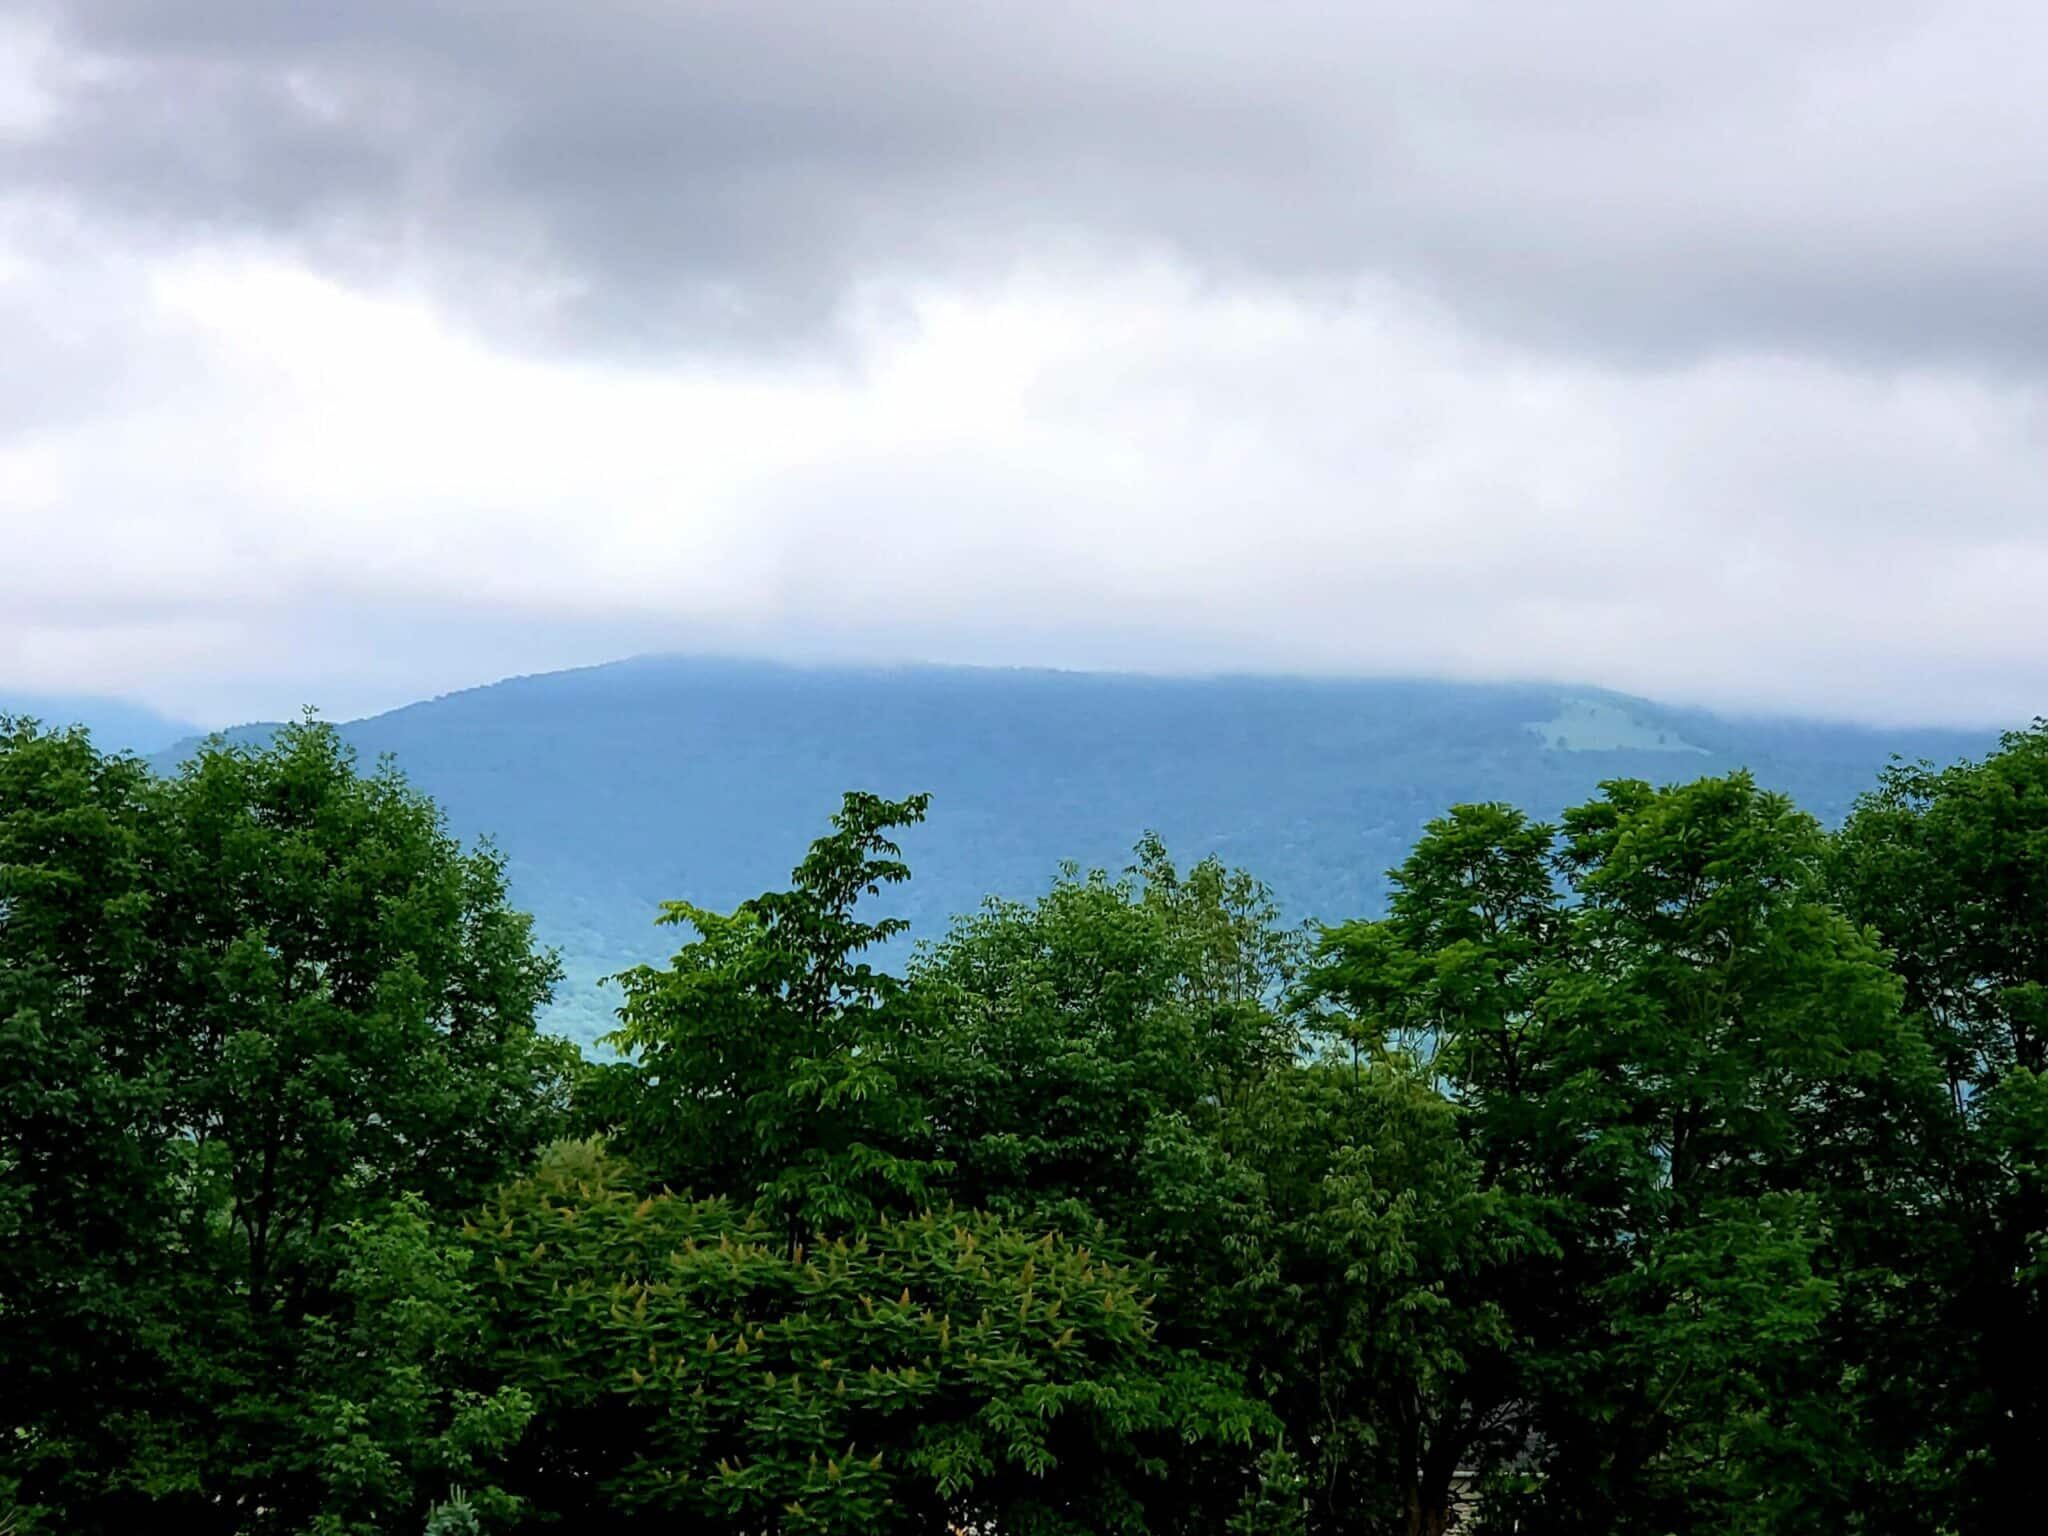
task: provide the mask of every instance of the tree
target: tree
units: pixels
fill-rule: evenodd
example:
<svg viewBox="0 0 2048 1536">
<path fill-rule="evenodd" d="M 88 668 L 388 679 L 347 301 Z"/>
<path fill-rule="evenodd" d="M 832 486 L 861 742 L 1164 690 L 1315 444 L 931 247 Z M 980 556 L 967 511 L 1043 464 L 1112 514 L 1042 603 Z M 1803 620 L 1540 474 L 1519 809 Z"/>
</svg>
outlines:
<svg viewBox="0 0 2048 1536">
<path fill-rule="evenodd" d="M 1236 1324 L 1235 1354 L 1301 1451 L 1308 1530 L 1394 1532 L 1439 1536 L 1450 1527 L 1459 1475 L 1486 1463 L 1516 1431 L 1498 1387 L 1514 1340 L 1502 1296 L 1510 1265 L 1541 1236 L 1518 1226 L 1510 1202 L 1483 1184 L 1453 1107 L 1405 1062 L 1386 1060 L 1360 1065 L 1334 1055 L 1277 1076 L 1233 1118 L 1220 1137 L 1234 1168 L 1254 1174 L 1248 1195 L 1233 1207 L 1240 1223 L 1222 1246 L 1235 1260 L 1235 1274 L 1216 1282 L 1218 1299 Z"/>
<path fill-rule="evenodd" d="M 1566 1168 L 1580 1137 L 1555 1115 L 1559 1039 L 1543 1009 L 1551 990 L 1573 974 L 1573 936 L 1553 872 L 1555 831 L 1504 805 L 1459 806 L 1431 823 L 1409 859 L 1391 875 L 1390 916 L 1326 929 L 1301 996 L 1338 1057 L 1349 1053 L 1352 1093 L 1373 1096 L 1406 1109 L 1361 1145 L 1408 1145 L 1412 1209 L 1425 1245 L 1408 1284 L 1425 1299 L 1387 1309 L 1406 1328 L 1409 1362 L 1399 1371 L 1359 1375 L 1347 1384 L 1362 1446 L 1335 1458 L 1334 1476 L 1348 1480 L 1368 1465 L 1402 1495 L 1377 1528 L 1419 1535 L 1445 1530 L 1453 1515 L 1454 1473 L 1490 1485 L 1520 1469 L 1536 1429 L 1531 1356 L 1572 1333 L 1586 1271 L 1577 1223 L 1600 1218 L 1571 1206 Z M 1435 1113 L 1414 1097 L 1417 1081 L 1431 1085 Z"/>
<path fill-rule="evenodd" d="M 1162 1282 L 1087 1203 L 1119 1169 L 1087 1167 L 1113 1115 L 1127 1175 L 1136 1171 L 1146 1123 L 1131 1124 L 1129 1092 L 1169 1063 L 1192 1099 L 1217 1080 L 1180 1045 L 1196 1038 L 1190 1020 L 1246 1001 L 1222 990 L 1179 996 L 1171 910 L 1103 880 L 1065 882 L 1039 917 L 993 907 L 907 984 L 855 957 L 901 930 L 858 914 L 858 901 L 908 877 L 889 832 L 922 816 L 925 802 L 851 794 L 786 891 L 764 894 L 727 916 L 676 902 L 665 913 L 698 933 L 667 967 L 630 972 L 617 1044 L 635 1053 L 594 1080 L 585 1107 L 631 1162 L 588 1151 L 532 1198 L 583 1232 L 632 1212 L 618 1239 L 662 1243 L 666 1269 L 641 1252 L 540 1268 L 549 1296 L 579 1294 L 578 1272 L 647 1277 L 625 1299 L 691 1343 L 742 1324 L 730 1373 L 722 1359 L 651 1387 L 635 1341 L 629 1360 L 640 1409 L 630 1409 L 595 1362 L 564 1367 L 539 1434 L 572 1482 L 533 1496 L 553 1508 L 596 1467 L 610 1468 L 589 1486 L 608 1512 L 649 1506 L 747 1525 L 781 1510 L 790 1529 L 928 1529 L 940 1516 L 1009 1530 L 1176 1529 L 1219 1508 L 1264 1521 L 1287 1474 L 1285 1453 L 1249 1444 L 1271 1422 L 1225 1364 L 1174 1346 L 1136 1291 Z M 1075 1142 L 1031 1128 L 1055 1108 L 1044 1081 L 1020 1090 L 1012 1074 L 1049 1051 L 1096 1089 Z M 1172 1016 L 1171 1051 L 1133 1064 L 1099 1047 L 1098 1030 L 1145 1031 L 1152 1004 Z M 1082 1020 L 1061 1045 L 994 1024 L 1016 1002 L 1032 1027 L 1049 1026 L 1046 985 Z M 525 1223 L 495 1210 L 478 1228 L 506 1236 L 496 1273 L 528 1249 Z M 556 1348 L 611 1352 L 593 1320 L 549 1334 Z M 1188 912 L 1214 910 L 1207 892 L 1173 887 L 1172 900 Z M 653 1467 L 614 1460 L 652 1438 L 663 1447 Z M 505 1370 L 545 1346 L 519 1342 L 499 1361 Z M 499 1291 L 504 1327 L 526 1313 Z M 814 1373 L 796 1339 L 828 1362 Z M 1030 958 L 1050 944 L 1052 974 Z"/>
<path fill-rule="evenodd" d="M 1871 1475 L 1854 1373 L 1871 1322 L 1864 1298 L 1883 1289 L 1891 1237 L 1910 1216 L 1914 1167 L 1897 1153 L 1922 1132 L 1934 1078 L 1924 1043 L 1900 1015 L 1898 987 L 1876 947 L 1827 903 L 1824 835 L 1813 820 L 1740 774 L 1664 790 L 1623 782 L 1566 818 L 1561 864 L 1578 897 L 1583 980 L 1557 999 L 1567 1077 L 1556 1102 L 1589 1129 L 1594 1195 L 1613 1204 L 1616 1271 L 1599 1291 L 1611 1314 L 1602 1332 L 1628 1383 L 1594 1424 L 1570 1431 L 1608 1489 L 1651 1521 L 1679 1519 L 1698 1529 L 1765 1530 L 1805 1523 L 1824 1509 L 1850 1520 Z"/>
<path fill-rule="evenodd" d="M 855 910 L 860 899 L 909 878 L 889 832 L 923 819 L 927 796 L 895 802 L 853 792 L 792 876 L 791 890 L 764 894 L 723 915 L 681 901 L 664 904 L 662 922 L 692 926 L 699 936 L 662 969 L 644 965 L 624 974 L 621 1026 L 606 1042 L 635 1056 L 634 1066 L 599 1078 L 592 1110 L 652 1178 L 762 1203 L 794 1235 L 847 1230 L 887 1212 L 923 1208 L 934 1196 L 926 1109 L 904 1067 L 920 1030 L 917 1003 L 901 982 L 860 957 L 902 931 L 901 919 L 864 920 Z"/>
<path fill-rule="evenodd" d="M 1163 1333 L 1237 1366 L 1283 1424 L 1298 1465 L 1309 1530 L 1442 1531 L 1466 1453 L 1505 1434 L 1492 1398 L 1440 1426 L 1426 1422 L 1450 1378 L 1492 1366 L 1505 1343 L 1501 1313 L 1485 1285 L 1528 1240 L 1498 1195 L 1483 1191 L 1451 1106 L 1404 1063 L 1304 1059 L 1313 1043 L 1282 1004 L 1302 962 L 1302 936 L 1282 929 L 1265 889 L 1211 859 L 1179 874 L 1156 838 L 1146 838 L 1126 881 L 1069 871 L 1038 904 L 992 903 L 927 953 L 916 975 L 949 1023 L 943 1144 L 977 1197 L 1084 1225 L 1099 1243 L 1159 1256 Z"/>
<path fill-rule="evenodd" d="M 1915 1282 L 1902 1308 L 1911 1343 L 1885 1362 L 1902 1444 L 1915 1445 L 1938 1476 L 1929 1497 L 1954 1511 L 1959 1530 L 1989 1529 L 2028 1496 L 2048 1442 L 2048 1395 L 2029 1352 L 2016 1346 L 2048 1327 L 2048 1086 L 2048 721 L 2005 737 L 1999 752 L 1940 770 L 1924 764 L 1896 764 L 1858 805 L 1834 842 L 1831 874 L 1838 901 L 1889 945 L 1908 1010 L 1930 1043 L 1946 1083 L 1947 1100 L 1923 1236 L 1898 1267 Z"/>
<path fill-rule="evenodd" d="M 161 790 L 164 841 L 152 941 L 161 969 L 159 1004 L 176 1022 L 169 1068 L 180 1083 L 180 1117 L 199 1164 L 219 1176 L 235 1241 L 238 1289 L 254 1312 L 302 1306 L 317 1269 L 299 1264 L 344 1224 L 408 1192 L 446 1208 L 478 1198 L 554 1130 L 574 1057 L 534 1028 L 556 973 L 552 957 L 534 950 L 528 918 L 508 907 L 502 858 L 488 848 L 466 853 L 447 833 L 440 811 L 388 765 L 364 776 L 332 728 L 310 723 L 285 727 L 265 749 L 208 748 Z"/>
<path fill-rule="evenodd" d="M 614 1061 L 593 1067 L 534 1027 L 552 975 L 490 849 L 465 850 L 391 767 L 362 774 L 332 732 L 309 721 L 260 748 L 210 747 L 168 780 L 71 734 L 0 725 L 0 1524 L 96 1534 L 163 1520 L 225 1536 L 691 1524 L 746 1533 L 946 1530 L 1335 1536 L 1555 1529 L 1766 1536 L 1817 1523 L 1870 1536 L 1987 1530 L 2026 1489 L 2048 1410 L 2026 1346 L 2048 1317 L 2048 724 L 1976 764 L 1895 768 L 1835 836 L 1743 774 L 1663 788 L 1621 779 L 1550 826 L 1501 804 L 1454 807 L 1394 873 L 1386 915 L 1323 930 L 1309 955 L 1258 882 L 1211 859 L 1182 871 L 1149 836 L 1122 877 L 1067 868 L 1037 902 L 989 902 L 892 975 L 881 958 L 903 927 L 864 904 L 909 877 L 893 838 L 927 803 L 853 793 L 782 889 L 723 913 L 676 902 L 663 915 L 693 932 L 667 965 L 628 973 Z"/>
<path fill-rule="evenodd" d="M 1249 1450 L 1270 1426 L 1227 1369 L 1156 1341 L 1143 1267 L 1112 1263 L 1050 1232 L 1034 1234 L 982 1213 L 950 1210 L 874 1219 L 857 1232 L 792 1243 L 769 1213 L 645 1190 L 644 1176 L 588 1143 L 558 1147 L 534 1176 L 502 1191 L 469 1230 L 495 1374 L 536 1405 L 534 1432 L 505 1479 L 533 1505 L 571 1522 L 669 1529 L 678 1518 L 736 1531 L 917 1532 L 957 1528 L 1047 1533 L 1172 1530 L 1190 1500 L 1162 1476 L 1169 1456 L 1192 1441 L 1222 1451 L 1226 1513 L 1261 1490 Z"/>
<path fill-rule="evenodd" d="M 0 1021 L 14 1045 L 1 1089 L 20 1113 L 9 1118 L 3 1207 L 24 1273 L 6 1303 L 6 1345 L 48 1389 L 9 1393 L 6 1458 L 28 1501 L 61 1510 L 64 1530 L 133 1527 L 133 1500 L 178 1501 L 195 1526 L 289 1525 L 313 1494 L 288 1461 L 307 1324 L 339 1306 L 340 1233 L 411 1195 L 445 1208 L 478 1200 L 557 1130 L 575 1052 L 536 1033 L 534 1016 L 554 976 L 551 958 L 534 950 L 527 920 L 507 907 L 502 861 L 491 851 L 464 852 L 430 803 L 388 768 L 362 776 L 331 728 L 306 722 L 259 749 L 212 744 L 166 781 L 77 737 L 17 728 L 0 745 L 0 898 L 6 902 Z M 258 1489 L 261 1520 L 236 1506 Z"/>
<path fill-rule="evenodd" d="M 1149 1137 L 1180 1120 L 1207 1132 L 1270 1075 L 1293 1065 L 1299 1033 L 1276 1007 L 1300 960 L 1300 937 L 1280 929 L 1270 892 L 1212 859 L 1178 872 L 1157 837 L 1146 836 L 1125 879 L 1068 867 L 1036 903 L 991 901 L 918 956 L 911 981 L 941 1033 L 925 1060 L 943 1155 L 956 1170 L 948 1183 L 964 1201 L 1063 1221 L 1077 1231 L 1103 1224 L 1144 1245 L 1155 1195 L 1142 1178 Z"/>
<path fill-rule="evenodd" d="M 1400 873 L 1388 921 L 1332 932 L 1313 990 L 1344 1007 L 1369 1041 L 1418 1051 L 1460 1106 L 1487 1183 L 1547 1235 L 1515 1273 L 1504 1313 L 1518 1340 L 1511 1372 L 1450 1386 L 1437 1412 L 1456 1424 L 1489 1397 L 1524 1423 L 1540 1480 L 1517 1499 L 1527 1517 L 1614 1529 L 1771 1530 L 1824 1508 L 1853 1509 L 1868 1471 L 1842 1391 L 1868 1317 L 1857 1306 L 1914 1189 L 1896 1151 L 1924 1125 L 1930 1066 L 1877 949 L 1827 905 L 1818 824 L 1737 774 L 1666 790 L 1622 780 L 1564 818 L 1562 839 L 1501 807 L 1465 808 L 1434 824 Z M 1512 1437 L 1496 1443 L 1504 1500 L 1517 1470 Z"/>
<path fill-rule="evenodd" d="M 534 1399 L 518 1386 L 498 1384 L 479 1389 L 474 1361 L 485 1346 L 485 1320 L 470 1272 L 477 1253 L 415 1196 L 405 1196 L 377 1216 L 352 1223 L 338 1235 L 342 1257 L 334 1286 L 340 1305 L 310 1322 L 299 1368 L 302 1389 L 289 1424 L 294 1443 L 284 1459 L 317 1490 L 310 1536 L 377 1536 L 387 1530 L 442 1526 L 478 1531 L 484 1523 L 514 1525 L 524 1512 L 521 1501 L 498 1484 L 497 1470 L 534 1420 Z"/>
<path fill-rule="evenodd" d="M 138 761 L 99 755 L 82 732 L 44 733 L 31 721 L 0 720 L 0 1382 L 0 1489 L 31 1514 L 83 1502 L 105 1509 L 134 1509 L 131 1499 L 192 1479 L 196 1447 L 168 1440 L 140 1466 L 134 1451 L 155 1404 L 170 1387 L 166 1353 L 176 1350 L 176 1330 L 165 1326 L 166 1259 L 178 1246 L 181 1166 L 167 1077 L 159 1068 L 165 1038 L 150 1008 L 146 930 L 152 907 L 149 775 Z"/>
</svg>

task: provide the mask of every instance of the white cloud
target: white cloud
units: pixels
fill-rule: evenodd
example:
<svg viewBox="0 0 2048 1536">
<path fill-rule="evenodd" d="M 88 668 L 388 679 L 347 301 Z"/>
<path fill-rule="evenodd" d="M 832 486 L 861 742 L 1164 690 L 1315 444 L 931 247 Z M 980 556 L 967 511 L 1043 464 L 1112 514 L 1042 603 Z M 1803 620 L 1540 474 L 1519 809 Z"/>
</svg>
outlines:
<svg viewBox="0 0 2048 1536">
<path fill-rule="evenodd" d="M 663 645 L 1066 664 L 1547 674 L 1703 701 L 1894 718 L 2020 721 L 2048 700 L 2048 348 L 2048 84 L 2042 11 L 2019 0 L 1500 5 L 1219 0 L 1114 6 L 679 6 L 503 0 L 487 30 L 453 0 L 286 6 L 252 0 L 0 0 L 0 685 L 132 691 L 211 719 L 290 710 L 308 696 L 345 713 L 480 679 Z"/>
<path fill-rule="evenodd" d="M 54 393 L 19 379 L 0 409 L 0 682 L 123 691 L 217 718 L 288 710 L 306 696 L 345 711 L 508 672 L 674 643 L 1009 662 L 1549 675 L 1710 702 L 1918 720 L 2020 721 L 2048 689 L 2048 402 L 2027 380 L 1724 351 L 1657 372 L 1514 346 L 1396 284 L 1364 280 L 1321 300 L 1276 283 L 1207 281 L 1177 261 L 1091 258 L 1051 246 L 976 285 L 870 278 L 840 308 L 838 351 L 777 360 L 682 359 L 655 366 L 497 350 L 404 283 L 353 286 L 247 243 L 135 248 L 0 219 L 0 330 L 29 335 Z"/>
</svg>

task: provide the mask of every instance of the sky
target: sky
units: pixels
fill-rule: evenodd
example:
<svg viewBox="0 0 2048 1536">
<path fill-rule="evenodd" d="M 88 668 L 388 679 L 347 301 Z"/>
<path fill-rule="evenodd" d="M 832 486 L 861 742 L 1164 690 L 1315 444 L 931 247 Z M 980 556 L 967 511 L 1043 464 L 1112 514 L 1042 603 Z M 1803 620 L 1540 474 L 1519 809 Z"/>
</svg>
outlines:
<svg viewBox="0 0 2048 1536">
<path fill-rule="evenodd" d="M 827 659 L 1560 679 L 1731 709 L 1901 722 L 2017 725 L 2048 710 L 2048 13 L 2032 0 L 1576 0 L 1569 5 L 1273 0 L 833 0 L 350 0 L 0 0 L 0 691 L 121 694 L 209 726 L 316 705 L 341 718 L 501 676 L 673 648 Z"/>
</svg>

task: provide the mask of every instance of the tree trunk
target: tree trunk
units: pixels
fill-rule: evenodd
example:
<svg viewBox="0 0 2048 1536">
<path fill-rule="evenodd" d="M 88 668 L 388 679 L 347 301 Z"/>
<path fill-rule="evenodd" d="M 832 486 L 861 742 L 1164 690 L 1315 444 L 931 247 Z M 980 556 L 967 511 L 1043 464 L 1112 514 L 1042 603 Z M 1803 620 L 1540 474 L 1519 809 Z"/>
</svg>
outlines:
<svg viewBox="0 0 2048 1536">
<path fill-rule="evenodd" d="M 1447 1490 L 1427 1491 L 1411 1485 L 1406 1502 L 1405 1536 L 1445 1536 L 1451 1527 L 1451 1514 Z"/>
</svg>

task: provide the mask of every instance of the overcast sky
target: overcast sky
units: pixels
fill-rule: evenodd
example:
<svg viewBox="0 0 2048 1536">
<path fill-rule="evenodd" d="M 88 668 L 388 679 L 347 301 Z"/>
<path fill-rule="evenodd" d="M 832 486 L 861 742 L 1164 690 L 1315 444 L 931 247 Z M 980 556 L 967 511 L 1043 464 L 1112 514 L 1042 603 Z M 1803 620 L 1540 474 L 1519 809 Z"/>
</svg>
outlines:
<svg viewBox="0 0 2048 1536">
<path fill-rule="evenodd" d="M 0 0 L 0 688 L 124 693 L 210 724 L 316 704 L 344 716 L 477 681 L 651 649 L 1174 669 L 1370 671 L 1582 680 L 1681 701 L 1878 719 L 2017 724 L 2048 709 L 2048 12 L 2035 0 L 1573 0 L 1573 4 L 1002 0 Z"/>
</svg>

